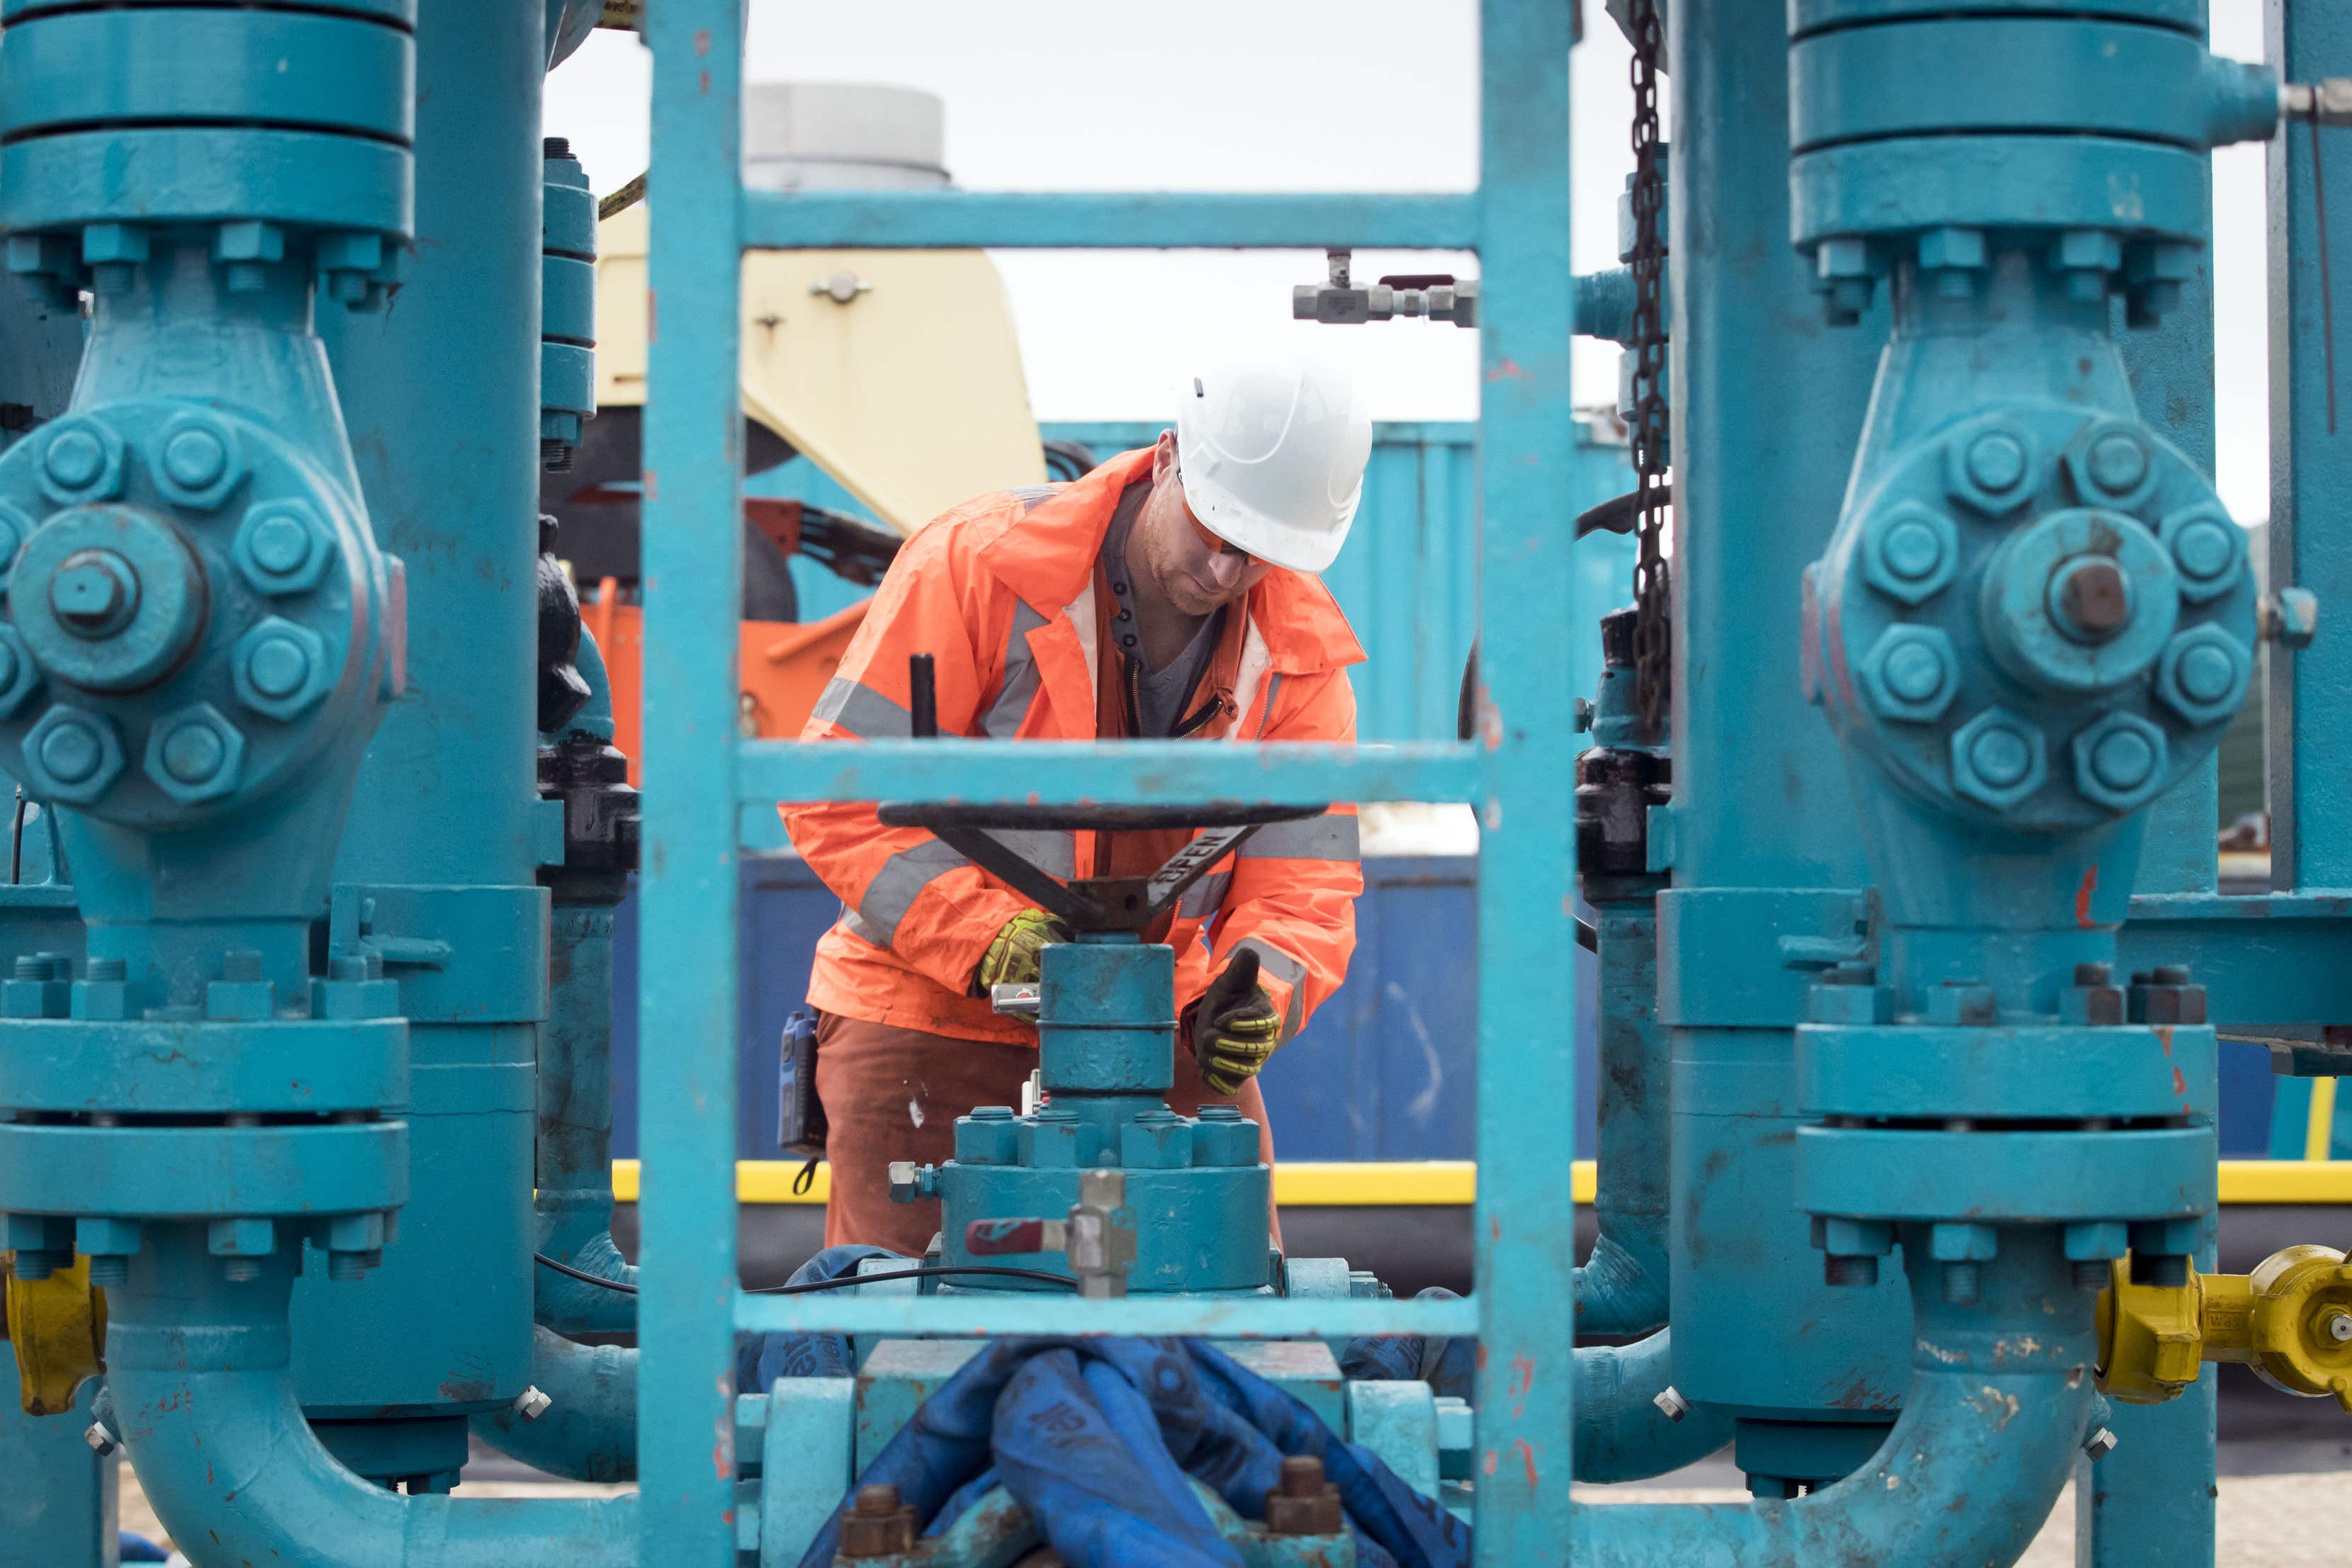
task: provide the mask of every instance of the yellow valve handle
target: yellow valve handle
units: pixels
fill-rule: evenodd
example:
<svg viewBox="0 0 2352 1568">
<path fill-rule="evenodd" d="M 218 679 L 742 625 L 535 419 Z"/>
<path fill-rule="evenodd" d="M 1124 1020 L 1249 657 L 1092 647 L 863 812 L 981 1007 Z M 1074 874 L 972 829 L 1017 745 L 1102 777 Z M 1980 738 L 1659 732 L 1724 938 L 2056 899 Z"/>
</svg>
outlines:
<svg viewBox="0 0 2352 1568">
<path fill-rule="evenodd" d="M 103 1291 L 89 1284 L 88 1258 L 77 1256 L 70 1268 L 56 1270 L 44 1280 L 26 1282 L 10 1271 L 5 1281 L 5 1301 L 8 1335 L 18 1368 L 21 1406 L 27 1416 L 56 1415 L 70 1410 L 82 1382 L 101 1373 L 106 1318 Z"/>
<path fill-rule="evenodd" d="M 2330 1396 L 2352 1414 L 2352 1267 L 2336 1249 L 2305 1244 L 2281 1250 L 2246 1275 L 2189 1273 L 2188 1283 L 2174 1288 L 2132 1283 L 2128 1259 L 2116 1260 L 2095 1312 L 2100 1347 L 2097 1386 L 2120 1403 L 2155 1404 L 2175 1397 L 2195 1381 L 2202 1362 L 2240 1362 L 2284 1392 L 2309 1396 Z"/>
</svg>

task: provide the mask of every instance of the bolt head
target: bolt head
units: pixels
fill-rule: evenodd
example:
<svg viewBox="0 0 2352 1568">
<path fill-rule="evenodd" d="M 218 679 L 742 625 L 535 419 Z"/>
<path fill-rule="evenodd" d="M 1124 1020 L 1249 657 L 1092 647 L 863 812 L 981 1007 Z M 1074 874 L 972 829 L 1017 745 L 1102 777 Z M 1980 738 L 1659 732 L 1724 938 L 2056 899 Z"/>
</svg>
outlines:
<svg viewBox="0 0 2352 1568">
<path fill-rule="evenodd" d="M 112 721 L 104 716 L 64 704 L 53 706 L 28 731 L 21 746 L 26 782 L 40 796 L 61 803 L 86 804 L 96 800 L 110 788 L 123 768 L 123 755 Z"/>
<path fill-rule="evenodd" d="M 245 706 L 279 721 L 291 721 L 322 698 L 331 685 L 332 673 L 328 667 L 324 642 L 315 631 L 281 617 L 272 616 L 262 620 L 238 639 L 232 654 L 233 679 L 237 696 Z"/>
<path fill-rule="evenodd" d="M 2083 1451 L 2095 1460 L 2103 1458 L 2118 1446 L 2118 1438 L 2112 1429 L 2103 1426 L 2093 1432 L 2086 1437 L 2083 1445 Z"/>
<path fill-rule="evenodd" d="M 84 1440 L 92 1450 L 102 1458 L 110 1456 L 115 1452 L 119 1445 L 115 1437 L 102 1423 L 94 1421 L 85 1430 Z"/>
<path fill-rule="evenodd" d="M 232 793 L 240 781 L 246 738 L 237 727 L 211 704 L 200 703 L 164 714 L 151 727 L 142 758 L 142 771 L 164 794 L 185 804 L 193 804 Z"/>
<path fill-rule="evenodd" d="M 529 1386 L 517 1398 L 513 1406 L 517 1415 L 525 1421 L 534 1421 L 551 1408 L 551 1397 L 535 1386 Z"/>
<path fill-rule="evenodd" d="M 1952 734 L 1951 768 L 1954 789 L 1962 796 L 2000 812 L 2032 796 L 2047 778 L 2044 741 L 2038 726 L 1996 706 L 1976 715 Z"/>
<path fill-rule="evenodd" d="M 232 555 L 244 577 L 259 592 L 275 597 L 309 591 L 319 584 L 338 551 L 331 531 L 315 507 L 301 499 L 286 499 L 260 504 L 247 510 L 232 545 Z"/>
<path fill-rule="evenodd" d="M 0 593 L 5 591 L 22 546 L 34 531 L 37 525 L 20 508 L 0 502 Z"/>
<path fill-rule="evenodd" d="M 48 599 L 50 610 L 66 632 L 94 642 L 112 636 L 127 626 L 137 612 L 141 581 L 130 562 L 113 550 L 92 547 L 70 554 L 50 578 Z"/>
<path fill-rule="evenodd" d="M 2260 605 L 2258 618 L 2261 637 L 2291 649 L 2308 647 L 2315 636 L 2318 606 L 2315 595 L 2307 589 L 2289 586 L 2265 597 Z"/>
<path fill-rule="evenodd" d="M 2068 447 L 2063 461 L 2074 494 L 2085 506 L 2129 509 L 2145 499 L 2155 486 L 2156 469 L 2153 449 L 2144 430 L 2133 423 L 2102 419 L 2086 426 Z"/>
<path fill-rule="evenodd" d="M 2168 779 L 2168 739 L 2160 727 L 2135 714 L 2115 713 L 2104 716 L 2073 737 L 2070 746 L 2076 790 L 2088 799 L 2120 811 L 2137 808 L 2159 791 Z"/>
<path fill-rule="evenodd" d="M 1942 716 L 1957 695 L 1959 684 L 1958 659 L 1947 632 L 1937 627 L 1898 624 L 1883 630 L 1857 668 L 1859 685 L 1870 707 L 1882 717 L 1907 723 L 1932 723 Z"/>
<path fill-rule="evenodd" d="M 0 720 L 13 717 L 40 685 L 41 675 L 38 668 L 14 626 L 0 624 Z"/>
<path fill-rule="evenodd" d="M 2133 607 L 2130 581 L 2113 556 L 2087 553 L 2071 558 L 2051 575 L 2048 592 L 2051 619 L 2063 634 L 2080 643 L 2099 643 L 2111 639 L 2127 626 Z"/>
<path fill-rule="evenodd" d="M 1945 488 L 1950 498 L 1988 516 L 2000 517 L 2012 511 L 2040 489 L 2041 466 L 2036 445 L 2027 430 L 2005 419 L 1978 423 L 1954 435 L 1945 448 Z"/>
<path fill-rule="evenodd" d="M 2178 509 L 2165 517 L 2159 526 L 2159 538 L 2169 553 L 2178 576 L 2181 598 L 2190 603 L 2204 603 L 2227 592 L 2240 581 L 2247 558 L 2246 535 L 2216 502 Z"/>
<path fill-rule="evenodd" d="M 2252 671 L 2252 652 L 2220 627 L 2210 623 L 2192 628 L 2173 637 L 2158 660 L 2156 691 L 2160 700 L 2181 717 L 2195 726 L 2225 721 L 2242 703 Z"/>
<path fill-rule="evenodd" d="M 1864 578 L 1873 588 L 1903 604 L 1918 605 L 1940 591 L 1952 579 L 1958 567 L 1958 539 L 1953 521 L 1941 512 L 1916 502 L 1905 502 L 1886 509 L 1869 523 L 1863 554 Z"/>
<path fill-rule="evenodd" d="M 248 472 L 236 436 L 229 426 L 208 413 L 190 413 L 176 416 L 164 428 L 152 474 L 157 489 L 173 503 L 206 511 L 218 507 Z"/>
<path fill-rule="evenodd" d="M 1678 1423 L 1687 1415 L 1690 1407 L 1688 1402 L 1675 1388 L 1669 1386 L 1654 1396 L 1652 1404 L 1670 1421 Z"/>
<path fill-rule="evenodd" d="M 120 434 L 103 422 L 88 415 L 70 415 L 50 423 L 44 434 L 39 474 L 40 488 L 49 499 L 60 505 L 111 499 L 122 493 L 124 444 Z"/>
</svg>

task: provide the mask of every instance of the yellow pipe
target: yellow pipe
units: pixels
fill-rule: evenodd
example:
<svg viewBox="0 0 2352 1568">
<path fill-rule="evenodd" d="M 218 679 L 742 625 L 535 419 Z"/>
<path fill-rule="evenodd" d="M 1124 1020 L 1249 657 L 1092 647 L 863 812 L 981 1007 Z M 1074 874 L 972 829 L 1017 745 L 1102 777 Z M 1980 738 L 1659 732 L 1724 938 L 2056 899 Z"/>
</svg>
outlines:
<svg viewBox="0 0 2352 1568">
<path fill-rule="evenodd" d="M 1456 1207 L 1468 1205 L 1475 1196 L 1475 1165 L 1465 1161 L 1425 1162 L 1291 1162 L 1275 1167 L 1276 1202 L 1290 1207 Z M 2224 1204 L 2352 1204 L 2352 1161 L 2225 1160 L 2220 1163 L 2220 1193 Z M 829 1167 L 820 1162 L 805 1192 L 796 1195 L 791 1190 L 803 1167 L 799 1162 L 747 1160 L 738 1163 L 737 1197 L 745 1204 L 824 1204 L 829 1192 Z M 614 1162 L 614 1187 L 620 1201 L 635 1201 L 639 1192 L 640 1163 L 627 1158 Z M 1594 1191 L 1594 1166 L 1591 1161 L 1577 1161 L 1571 1168 L 1570 1197 L 1577 1204 L 1590 1204 Z M 2317 1082 L 2333 1089 L 2332 1079 Z"/>
</svg>

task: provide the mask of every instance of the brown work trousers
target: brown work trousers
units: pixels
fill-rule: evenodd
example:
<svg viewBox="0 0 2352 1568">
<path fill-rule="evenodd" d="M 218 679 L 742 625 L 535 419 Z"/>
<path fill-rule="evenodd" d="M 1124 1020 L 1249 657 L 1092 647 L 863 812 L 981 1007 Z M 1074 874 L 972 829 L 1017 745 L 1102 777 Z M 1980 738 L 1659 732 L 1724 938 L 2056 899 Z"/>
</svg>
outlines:
<svg viewBox="0 0 2352 1568">
<path fill-rule="evenodd" d="M 980 1105 L 1020 1106 L 1023 1087 L 1038 1061 L 1035 1048 L 1022 1044 L 967 1040 L 827 1014 L 818 1017 L 816 1085 L 828 1121 L 827 1152 L 831 1178 L 825 1244 L 858 1243 L 884 1247 L 906 1256 L 921 1257 L 940 1225 L 940 1205 L 935 1198 L 902 1205 L 889 1200 L 887 1167 L 892 1161 L 940 1164 L 953 1156 L 953 1121 Z M 1271 1167 L 1275 1150 L 1259 1087 L 1249 1082 L 1237 1098 L 1208 1094 L 1188 1053 L 1179 1051 L 1169 1103 L 1179 1113 L 1192 1114 L 1202 1103 L 1234 1103 L 1260 1125 L 1260 1158 Z M 1274 1243 L 1279 1245 L 1278 1224 L 1269 1211 Z"/>
</svg>

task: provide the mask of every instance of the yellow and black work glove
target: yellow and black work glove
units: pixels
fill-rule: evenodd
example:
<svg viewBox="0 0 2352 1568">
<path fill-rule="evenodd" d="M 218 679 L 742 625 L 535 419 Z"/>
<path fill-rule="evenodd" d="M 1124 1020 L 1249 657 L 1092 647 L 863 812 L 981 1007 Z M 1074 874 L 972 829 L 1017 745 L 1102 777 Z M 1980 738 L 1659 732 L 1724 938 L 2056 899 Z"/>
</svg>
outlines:
<svg viewBox="0 0 2352 1568">
<path fill-rule="evenodd" d="M 1255 950 L 1245 947 L 1237 949 L 1192 1009 L 1190 1032 L 1194 1057 L 1204 1084 L 1217 1095 L 1233 1096 L 1263 1068 L 1280 1045 L 1281 1019 L 1266 992 L 1257 983 L 1260 958 Z"/>
<path fill-rule="evenodd" d="M 985 998 L 994 985 L 1034 983 L 1040 978 L 1043 949 L 1045 946 L 1073 940 L 1071 930 L 1057 917 L 1034 907 L 1017 914 L 1000 929 L 975 968 L 971 994 Z"/>
</svg>

